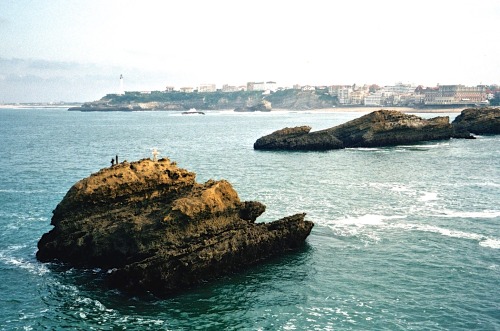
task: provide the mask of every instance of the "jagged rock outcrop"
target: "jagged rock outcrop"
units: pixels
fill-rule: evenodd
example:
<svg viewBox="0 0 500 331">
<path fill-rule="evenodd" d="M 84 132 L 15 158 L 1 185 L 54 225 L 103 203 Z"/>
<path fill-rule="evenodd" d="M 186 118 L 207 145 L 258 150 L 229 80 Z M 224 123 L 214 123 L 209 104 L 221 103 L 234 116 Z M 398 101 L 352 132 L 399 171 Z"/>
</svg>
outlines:
<svg viewBox="0 0 500 331">
<path fill-rule="evenodd" d="M 430 119 L 423 119 L 417 116 L 390 110 L 379 110 L 335 127 L 315 132 L 310 132 L 304 128 L 284 129 L 258 139 L 254 144 L 254 149 L 271 150 L 325 150 L 356 147 L 377 147 L 404 144 L 409 144 L 422 141 L 448 139 L 452 136 L 453 130 L 448 117 L 438 117 Z"/>
<path fill-rule="evenodd" d="M 165 158 L 155 162 L 148 159 L 130 163 L 126 162 L 104 169 L 76 183 L 69 191 L 53 212 L 51 223 L 55 228 L 43 235 L 38 244 L 37 258 L 43 262 L 58 260 L 76 267 L 110 269 L 106 276 L 111 285 L 132 293 L 142 293 L 148 291 L 160 296 L 168 295 L 228 273 L 234 272 L 270 257 L 300 247 L 310 232 L 314 223 L 304 220 L 306 214 L 298 214 L 268 223 L 255 223 L 256 218 L 266 210 L 262 203 L 250 201 L 242 202 L 229 182 L 210 180 L 203 184 L 195 182 L 195 173 L 177 167 L 175 163 Z"/>
<path fill-rule="evenodd" d="M 487 108 L 474 108 L 464 109 L 455 119 L 452 124 L 455 131 L 455 135 L 465 137 L 470 137 L 470 134 L 475 134 L 479 135 L 488 134 L 500 134 L 500 108 L 489 107 Z"/>
</svg>

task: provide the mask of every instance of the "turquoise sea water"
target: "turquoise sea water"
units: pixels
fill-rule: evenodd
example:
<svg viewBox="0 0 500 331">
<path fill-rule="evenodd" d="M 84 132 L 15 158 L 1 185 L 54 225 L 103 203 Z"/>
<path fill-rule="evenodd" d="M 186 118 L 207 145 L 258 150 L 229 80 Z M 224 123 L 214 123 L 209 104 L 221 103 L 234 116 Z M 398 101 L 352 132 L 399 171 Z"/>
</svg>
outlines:
<svg viewBox="0 0 500 331">
<path fill-rule="evenodd" d="M 61 109 L 0 109 L 0 330 L 58 330 L 71 329 L 94 330 L 500 330 L 500 136 L 482 136 L 475 140 L 449 140 L 397 147 L 341 150 L 326 152 L 266 152 L 253 150 L 253 142 L 261 136 L 286 126 L 309 125 L 315 130 L 330 127 L 360 116 L 356 113 L 300 112 L 245 113 L 209 112 L 205 115 L 182 115 L 176 112 L 91 113 L 71 112 Z M 237 275 L 232 275 L 170 299 L 160 300 L 151 297 L 131 298 L 104 287 L 101 280 L 102 270 L 76 270 L 53 264 L 41 264 L 35 260 L 36 244 L 42 234 L 50 230 L 51 212 L 75 182 L 109 165 L 113 156 L 132 161 L 151 156 L 153 146 L 182 167 L 195 172 L 200 183 L 209 179 L 226 179 L 231 182 L 243 200 L 257 200 L 268 206 L 260 221 L 269 221 L 302 211 L 316 224 L 304 248 Z"/>
</svg>

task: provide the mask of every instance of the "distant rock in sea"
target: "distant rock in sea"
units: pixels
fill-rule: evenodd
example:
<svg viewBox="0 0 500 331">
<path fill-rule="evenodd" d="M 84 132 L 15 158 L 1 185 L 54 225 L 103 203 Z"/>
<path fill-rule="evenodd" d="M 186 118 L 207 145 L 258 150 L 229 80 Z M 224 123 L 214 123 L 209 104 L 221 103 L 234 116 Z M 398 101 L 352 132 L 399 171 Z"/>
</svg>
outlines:
<svg viewBox="0 0 500 331">
<path fill-rule="evenodd" d="M 254 149 L 265 150 L 327 150 L 356 147 L 376 147 L 415 143 L 423 141 L 448 139 L 452 136 L 453 128 L 449 121 L 449 117 L 438 117 L 430 119 L 423 119 L 414 115 L 404 114 L 398 111 L 388 110 L 378 110 L 338 126 L 315 132 L 310 132 L 310 127 L 287 128 L 273 132 L 269 135 L 259 138 L 254 144 Z"/>
<path fill-rule="evenodd" d="M 177 167 L 175 163 L 165 158 L 158 161 L 146 159 L 131 163 L 123 162 L 95 173 L 73 185 L 53 212 L 51 223 L 55 228 L 43 235 L 38 244 L 37 258 L 44 262 L 57 260 L 74 267 L 110 269 L 107 278 L 110 285 L 130 293 L 141 293 L 150 292 L 160 296 L 170 295 L 221 276 L 235 272 L 274 256 L 296 249 L 302 245 L 313 227 L 313 223 L 305 220 L 305 214 L 295 214 L 270 223 L 256 223 L 256 219 L 265 211 L 265 205 L 254 201 L 241 201 L 230 183 L 224 180 L 210 180 L 203 184 L 195 182 L 195 173 Z"/>
</svg>

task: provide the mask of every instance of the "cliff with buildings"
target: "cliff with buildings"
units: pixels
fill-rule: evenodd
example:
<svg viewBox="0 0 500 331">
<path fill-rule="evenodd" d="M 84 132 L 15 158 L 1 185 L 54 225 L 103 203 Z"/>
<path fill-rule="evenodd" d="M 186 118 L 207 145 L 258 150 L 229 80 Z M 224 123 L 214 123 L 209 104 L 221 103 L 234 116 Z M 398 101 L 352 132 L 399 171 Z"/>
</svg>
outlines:
<svg viewBox="0 0 500 331">
<path fill-rule="evenodd" d="M 424 108 L 461 108 L 492 105 L 500 103 L 500 93 L 497 86 L 489 86 L 439 85 L 435 87 L 425 87 L 399 83 L 391 86 L 361 85 L 301 86 L 297 85 L 292 88 L 278 88 L 274 82 L 248 83 L 246 87 L 237 87 L 224 85 L 222 89 L 216 89 L 214 84 L 200 85 L 197 89 L 185 87 L 179 90 L 169 87 L 164 91 L 123 92 L 118 94 L 109 94 L 99 100 L 86 103 L 79 107 L 70 108 L 70 110 L 91 111 L 110 111 L 175 110 L 179 111 L 194 108 L 202 110 L 240 109 L 252 109 L 264 102 L 269 102 L 273 109 L 306 110 L 313 109 L 322 109 L 336 107 L 401 107 Z"/>
</svg>

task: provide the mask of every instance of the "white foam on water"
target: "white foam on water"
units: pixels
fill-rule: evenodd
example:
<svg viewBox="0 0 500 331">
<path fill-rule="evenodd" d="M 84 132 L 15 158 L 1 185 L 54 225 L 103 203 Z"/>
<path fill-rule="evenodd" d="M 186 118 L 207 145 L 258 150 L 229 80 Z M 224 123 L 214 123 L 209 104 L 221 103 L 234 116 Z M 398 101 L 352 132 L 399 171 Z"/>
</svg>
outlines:
<svg viewBox="0 0 500 331">
<path fill-rule="evenodd" d="M 348 217 L 341 219 L 334 220 L 326 222 L 326 225 L 332 227 L 356 227 L 358 228 L 370 226 L 381 226 L 385 224 L 384 221 L 393 219 L 397 219 L 406 218 L 406 216 L 390 216 L 375 214 L 367 214 L 359 216 Z"/>
<path fill-rule="evenodd" d="M 13 212 L 15 213 L 0 211 L 0 217 L 4 218 L 8 218 L 13 220 L 13 222 L 18 221 L 34 221 L 47 222 L 49 218 L 45 216 L 40 216 L 39 214 L 35 213 L 21 213 Z M 9 224 L 13 224 L 12 222 Z"/>
<path fill-rule="evenodd" d="M 495 270 L 499 270 L 500 268 L 500 266 L 496 264 L 495 264 L 488 266 L 488 269 Z"/>
<path fill-rule="evenodd" d="M 391 226 L 408 230 L 412 230 L 433 233 L 448 237 L 462 239 L 473 240 L 478 242 L 480 246 L 492 248 L 496 249 L 500 249 L 500 240 L 498 239 L 487 237 L 483 235 L 475 233 L 456 230 L 439 227 L 430 225 L 416 224 L 393 224 Z"/>
<path fill-rule="evenodd" d="M 390 187 L 390 190 L 396 192 L 413 192 L 409 188 L 403 185 L 394 185 Z"/>
<path fill-rule="evenodd" d="M 382 148 L 368 147 L 357 147 L 359 148 L 355 148 L 355 150 L 360 151 L 380 151 L 381 149 Z"/>
<path fill-rule="evenodd" d="M 435 226 L 427 225 L 417 225 L 414 229 L 421 231 L 435 233 L 440 234 L 444 236 L 455 238 L 474 240 L 480 241 L 485 238 L 484 236 L 479 234 L 449 229 Z"/>
<path fill-rule="evenodd" d="M 369 183 L 368 186 L 379 190 L 394 192 L 400 194 L 404 194 L 408 196 L 415 196 L 417 195 L 417 191 L 405 185 L 398 183 Z"/>
<path fill-rule="evenodd" d="M 480 246 L 485 247 L 496 249 L 500 249 L 500 240 L 496 239 L 489 238 L 485 240 L 484 240 L 479 243 Z"/>
<path fill-rule="evenodd" d="M 476 184 L 480 186 L 484 186 L 491 187 L 500 188 L 500 183 L 490 182 L 484 182 L 482 183 Z"/>
<path fill-rule="evenodd" d="M 1 251 L 0 253 L 0 261 L 8 265 L 14 266 L 28 271 L 29 272 L 36 275 L 42 275 L 49 272 L 49 271 L 44 265 L 26 261 L 27 260 L 11 257 L 5 256 Z"/>
<path fill-rule="evenodd" d="M 500 211 L 487 210 L 483 211 L 472 212 L 460 211 L 444 210 L 443 209 L 442 214 L 437 214 L 432 216 L 440 217 L 453 218 L 493 218 L 500 217 Z"/>
<path fill-rule="evenodd" d="M 110 313 L 113 312 L 113 309 L 109 309 L 100 302 L 100 301 L 86 297 L 80 297 L 80 296 L 76 298 L 75 302 L 78 304 L 90 307 L 94 310 L 96 310 L 102 312 L 106 312 Z"/>
<path fill-rule="evenodd" d="M 0 261 L 6 265 L 14 266 L 21 269 L 26 270 L 31 273 L 37 275 L 42 275 L 49 272 L 48 268 L 44 265 L 35 261 L 31 262 L 26 260 L 22 258 L 18 258 L 12 255 L 14 252 L 26 247 L 22 245 L 11 245 L 6 250 L 0 251 Z"/>
<path fill-rule="evenodd" d="M 365 214 L 365 215 L 349 217 L 335 220 L 317 222 L 322 223 L 333 231 L 338 235 L 347 237 L 348 236 L 361 236 L 369 238 L 370 240 L 377 241 L 380 239 L 377 234 L 377 231 L 372 230 L 389 226 L 386 221 L 390 220 L 407 218 L 404 216 L 398 216 L 400 215 L 391 216 L 376 214 Z"/>
<path fill-rule="evenodd" d="M 438 200 L 437 193 L 433 192 L 423 192 L 423 195 L 418 198 L 419 201 L 425 202 Z"/>
<path fill-rule="evenodd" d="M 6 229 L 13 230 L 18 230 L 19 228 L 20 227 L 14 224 L 11 223 L 7 225 L 6 228 Z"/>
<path fill-rule="evenodd" d="M 449 147 L 450 144 L 448 142 L 445 142 L 441 143 L 429 143 L 425 144 L 405 145 L 401 145 L 395 147 L 398 149 L 400 149 L 421 150 L 419 149 L 424 150 L 438 148 Z"/>
</svg>

